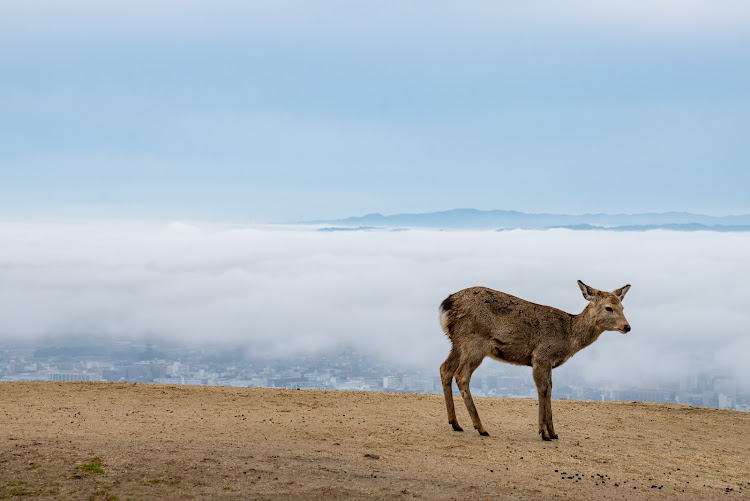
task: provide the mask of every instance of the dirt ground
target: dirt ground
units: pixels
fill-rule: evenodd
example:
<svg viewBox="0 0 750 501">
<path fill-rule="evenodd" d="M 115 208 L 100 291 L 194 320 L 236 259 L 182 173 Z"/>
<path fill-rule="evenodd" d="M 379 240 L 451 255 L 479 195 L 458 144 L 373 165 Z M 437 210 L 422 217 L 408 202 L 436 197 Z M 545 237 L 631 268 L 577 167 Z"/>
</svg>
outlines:
<svg viewBox="0 0 750 501">
<path fill-rule="evenodd" d="M 543 442 L 536 433 L 537 403 L 531 399 L 475 399 L 490 437 L 480 437 L 472 428 L 460 398 L 456 403 L 464 433 L 453 432 L 446 419 L 442 395 L 430 395 L 176 386 L 118 383 L 0 383 L 0 499 L 19 497 L 57 499 L 307 499 L 623 499 L 750 499 L 750 440 L 744 431 L 750 427 L 750 413 L 661 404 L 552 401 L 559 441 Z"/>
</svg>

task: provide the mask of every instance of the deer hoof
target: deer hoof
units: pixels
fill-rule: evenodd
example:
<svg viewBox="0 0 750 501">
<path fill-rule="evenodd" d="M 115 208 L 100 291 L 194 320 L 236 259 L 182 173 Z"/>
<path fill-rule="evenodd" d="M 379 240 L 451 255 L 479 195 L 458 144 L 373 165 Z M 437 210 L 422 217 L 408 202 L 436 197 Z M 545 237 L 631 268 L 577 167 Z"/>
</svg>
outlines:
<svg viewBox="0 0 750 501">
<path fill-rule="evenodd" d="M 489 433 L 485 431 L 481 432 L 478 433 L 482 436 L 489 436 Z"/>
<path fill-rule="evenodd" d="M 555 440 L 559 439 L 558 438 L 558 435 L 554 434 L 556 435 L 550 435 L 550 439 Z"/>
</svg>

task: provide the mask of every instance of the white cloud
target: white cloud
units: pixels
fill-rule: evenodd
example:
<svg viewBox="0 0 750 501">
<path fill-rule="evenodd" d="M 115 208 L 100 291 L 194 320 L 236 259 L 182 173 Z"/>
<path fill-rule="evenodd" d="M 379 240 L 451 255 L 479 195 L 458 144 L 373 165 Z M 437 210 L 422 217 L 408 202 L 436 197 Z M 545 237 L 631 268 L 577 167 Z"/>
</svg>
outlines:
<svg viewBox="0 0 750 501">
<path fill-rule="evenodd" d="M 594 381 L 623 381 L 678 375 L 698 363 L 702 369 L 729 371 L 750 381 L 744 358 L 747 350 L 750 290 L 742 278 L 750 275 L 750 234 L 650 232 L 646 233 L 614 233 L 557 231 L 453 232 L 432 231 L 325 233 L 291 228 L 143 223 L 72 223 L 68 224 L 4 223 L 0 225 L 0 339 L 71 333 L 98 333 L 119 338 L 138 338 L 151 335 L 211 343 L 232 342 L 269 354 L 323 349 L 346 345 L 404 364 L 437 367 L 447 353 L 448 344 L 437 322 L 437 306 L 450 293 L 469 286 L 484 285 L 577 314 L 585 304 L 574 281 L 579 278 L 598 288 L 613 289 L 630 282 L 633 286 L 624 303 L 633 331 L 629 334 L 605 333 L 599 341 L 571 359 L 558 373 L 582 375 Z"/>
<path fill-rule="evenodd" d="M 51 36 L 63 42 L 116 38 L 133 44 L 136 38 L 167 40 L 176 37 L 183 40 L 252 39 L 258 36 L 290 41 L 314 38 L 320 40 L 347 40 L 351 43 L 388 44 L 390 39 L 402 40 L 406 37 L 418 46 L 421 40 L 441 39 L 456 43 L 467 37 L 494 37 L 503 31 L 564 29 L 569 30 L 592 30 L 603 36 L 614 31 L 643 36 L 677 34 L 681 36 L 742 34 L 750 15 L 750 8 L 746 2 L 732 0 L 714 1 L 701 0 L 656 2 L 643 0 L 605 2 L 590 0 L 559 2 L 544 0 L 518 3 L 475 0 L 461 3 L 440 1 L 399 2 L 395 1 L 350 2 L 339 0 L 314 1 L 278 0 L 271 2 L 224 0 L 213 2 L 162 0 L 157 2 L 135 1 L 118 3 L 75 0 L 58 3 L 33 1 L 5 2 L 0 8 L 0 32 L 7 36 L 22 37 L 26 46 Z"/>
</svg>

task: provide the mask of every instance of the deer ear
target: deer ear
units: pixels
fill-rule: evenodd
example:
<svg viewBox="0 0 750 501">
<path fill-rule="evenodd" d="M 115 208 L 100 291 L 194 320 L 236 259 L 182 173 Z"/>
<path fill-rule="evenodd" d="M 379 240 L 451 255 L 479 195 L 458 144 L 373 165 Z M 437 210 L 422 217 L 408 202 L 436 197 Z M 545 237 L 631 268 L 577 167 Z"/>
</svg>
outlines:
<svg viewBox="0 0 750 501">
<path fill-rule="evenodd" d="M 589 301 L 592 301 L 595 297 L 595 289 L 585 284 L 580 280 L 577 281 L 579 288 L 580 288 L 584 298 Z"/>
<path fill-rule="evenodd" d="M 627 293 L 631 286 L 632 285 L 628 284 L 614 291 L 613 290 L 613 294 L 617 295 L 620 301 L 622 301 Z"/>
</svg>

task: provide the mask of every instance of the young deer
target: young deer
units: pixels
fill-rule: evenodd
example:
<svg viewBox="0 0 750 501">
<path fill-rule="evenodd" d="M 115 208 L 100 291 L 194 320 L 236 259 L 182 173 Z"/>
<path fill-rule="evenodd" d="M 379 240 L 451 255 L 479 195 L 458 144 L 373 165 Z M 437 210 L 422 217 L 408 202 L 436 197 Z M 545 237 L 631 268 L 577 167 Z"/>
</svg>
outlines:
<svg viewBox="0 0 750 501">
<path fill-rule="evenodd" d="M 531 366 L 538 393 L 539 409 L 539 433 L 545 441 L 558 438 L 553 426 L 551 405 L 552 369 L 561 365 L 578 351 L 593 343 L 605 331 L 629 332 L 631 328 L 623 313 L 622 301 L 631 286 L 627 285 L 612 292 L 599 291 L 578 280 L 578 284 L 588 304 L 580 314 L 573 315 L 552 307 L 532 303 L 505 293 L 482 287 L 468 288 L 452 294 L 442 302 L 439 310 L 441 326 L 452 343 L 451 351 L 440 369 L 449 422 L 455 431 L 463 431 L 457 422 L 452 393 L 452 381 L 454 376 L 475 428 L 483 437 L 488 435 L 480 420 L 470 392 L 470 381 L 472 374 L 486 356 L 508 363 Z"/>
</svg>

